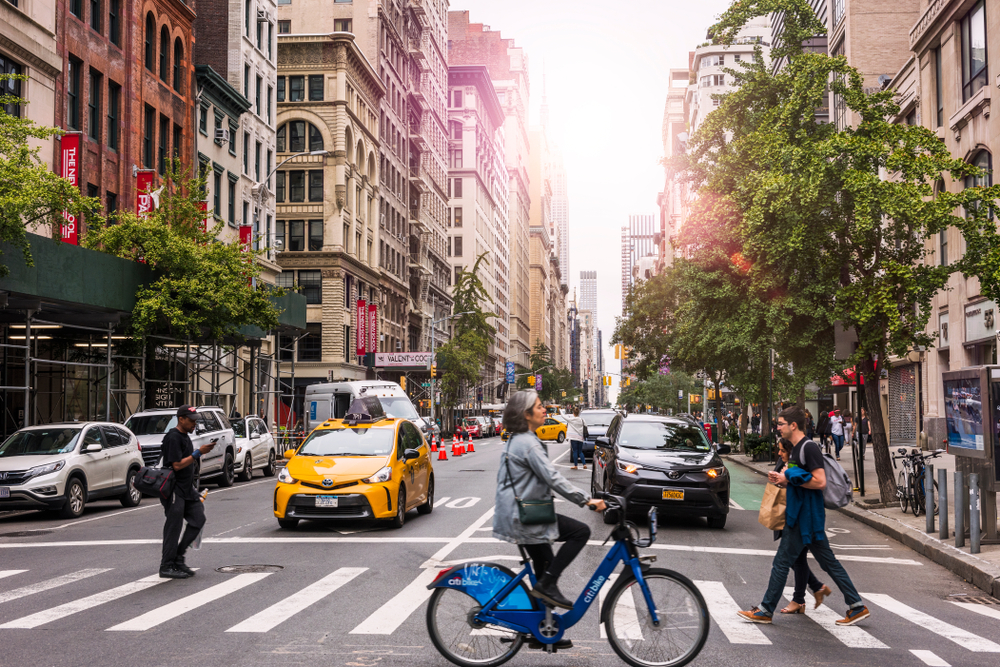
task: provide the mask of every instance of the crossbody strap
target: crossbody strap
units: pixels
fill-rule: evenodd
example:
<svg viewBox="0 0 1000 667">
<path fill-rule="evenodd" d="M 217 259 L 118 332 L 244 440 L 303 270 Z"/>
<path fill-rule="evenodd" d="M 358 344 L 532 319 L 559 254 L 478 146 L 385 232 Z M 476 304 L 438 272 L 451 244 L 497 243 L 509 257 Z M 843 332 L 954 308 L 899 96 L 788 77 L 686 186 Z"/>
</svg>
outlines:
<svg viewBox="0 0 1000 667">
<path fill-rule="evenodd" d="M 507 478 L 514 494 L 515 499 L 517 502 L 521 502 L 521 500 L 517 493 L 512 474 L 509 467 L 509 453 L 510 441 L 514 438 L 511 435 L 511 438 L 508 442 L 504 454 L 504 461 L 507 473 Z"/>
</svg>

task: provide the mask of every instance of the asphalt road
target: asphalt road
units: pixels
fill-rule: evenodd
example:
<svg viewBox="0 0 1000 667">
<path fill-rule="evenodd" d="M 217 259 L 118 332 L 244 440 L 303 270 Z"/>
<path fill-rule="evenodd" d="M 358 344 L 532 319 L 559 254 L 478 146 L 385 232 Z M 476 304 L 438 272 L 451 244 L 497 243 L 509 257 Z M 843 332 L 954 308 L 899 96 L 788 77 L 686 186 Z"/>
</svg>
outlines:
<svg viewBox="0 0 1000 667">
<path fill-rule="evenodd" d="M 80 520 L 65 522 L 37 513 L 0 514 L 0 666 L 80 665 L 333 665 L 351 667 L 394 665 L 448 665 L 430 643 L 425 625 L 426 583 L 440 565 L 464 559 L 498 559 L 516 569 L 516 547 L 492 540 L 490 528 L 500 441 L 496 438 L 476 442 L 477 453 L 435 464 L 437 500 L 432 515 L 410 513 L 403 529 L 394 530 L 370 523 L 302 524 L 294 531 L 281 531 L 272 515 L 273 477 L 211 491 L 207 501 L 208 522 L 203 547 L 189 554 L 188 563 L 200 571 L 190 580 L 167 581 L 156 578 L 163 516 L 159 504 L 148 498 L 137 508 L 124 511 L 116 501 L 95 501 Z M 657 544 L 646 552 L 658 555 L 656 566 L 676 570 L 698 581 L 714 618 L 707 644 L 693 664 L 700 665 L 997 665 L 1000 648 L 1000 606 L 960 602 L 983 594 L 947 571 L 876 532 L 834 512 L 827 517 L 831 543 L 872 610 L 872 617 L 853 629 L 834 628 L 831 621 L 846 608 L 836 589 L 824 613 L 777 617 L 773 626 L 746 625 L 734 613 L 759 603 L 765 589 L 776 544 L 755 519 L 764 478 L 733 465 L 733 507 L 725 530 L 710 530 L 702 520 L 661 518 Z M 568 634 L 576 647 L 552 656 L 524 648 L 509 664 L 604 666 L 622 664 L 601 636 L 596 604 Z M 564 593 L 574 598 L 609 547 L 599 545 L 609 532 L 599 516 L 563 502 L 557 510 L 589 523 L 593 540 L 559 582 Z M 566 445 L 551 444 L 550 455 L 569 479 L 588 491 L 590 470 L 570 470 Z M 273 572 L 225 573 L 216 569 L 236 565 L 271 565 Z"/>
</svg>

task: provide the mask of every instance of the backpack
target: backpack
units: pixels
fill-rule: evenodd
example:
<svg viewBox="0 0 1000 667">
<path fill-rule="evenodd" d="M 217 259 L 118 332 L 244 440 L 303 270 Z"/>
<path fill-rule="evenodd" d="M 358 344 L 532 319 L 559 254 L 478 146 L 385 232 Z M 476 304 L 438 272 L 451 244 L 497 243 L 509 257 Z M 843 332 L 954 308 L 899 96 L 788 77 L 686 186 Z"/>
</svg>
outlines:
<svg viewBox="0 0 1000 667">
<path fill-rule="evenodd" d="M 849 475 L 833 456 L 823 453 L 823 465 L 826 478 L 826 485 L 823 491 L 825 509 L 836 509 L 846 506 L 851 502 L 853 495 L 853 487 Z M 805 465 L 802 459 L 802 449 L 800 449 L 799 460 L 799 466 Z M 808 440 L 811 442 L 818 447 L 814 441 Z"/>
</svg>

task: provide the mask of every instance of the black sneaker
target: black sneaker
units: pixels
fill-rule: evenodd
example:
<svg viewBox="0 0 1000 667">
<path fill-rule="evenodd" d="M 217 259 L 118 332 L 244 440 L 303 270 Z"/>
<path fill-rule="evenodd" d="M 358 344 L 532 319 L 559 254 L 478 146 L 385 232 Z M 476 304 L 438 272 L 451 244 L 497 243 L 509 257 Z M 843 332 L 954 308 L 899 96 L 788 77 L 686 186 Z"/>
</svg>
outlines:
<svg viewBox="0 0 1000 667">
<path fill-rule="evenodd" d="M 186 565 L 184 557 L 178 557 L 174 564 L 175 568 L 185 573 L 190 577 L 196 576 L 194 575 L 197 573 Z"/>
<path fill-rule="evenodd" d="M 179 579 L 183 579 L 190 578 L 191 575 L 184 571 L 177 568 L 174 564 L 160 568 L 159 573 L 160 578 Z"/>
<path fill-rule="evenodd" d="M 573 609 L 573 603 L 564 597 L 557 587 L 556 582 L 552 581 L 548 576 L 542 576 L 536 585 L 530 592 L 532 596 L 545 602 L 550 605 L 566 609 Z"/>
</svg>

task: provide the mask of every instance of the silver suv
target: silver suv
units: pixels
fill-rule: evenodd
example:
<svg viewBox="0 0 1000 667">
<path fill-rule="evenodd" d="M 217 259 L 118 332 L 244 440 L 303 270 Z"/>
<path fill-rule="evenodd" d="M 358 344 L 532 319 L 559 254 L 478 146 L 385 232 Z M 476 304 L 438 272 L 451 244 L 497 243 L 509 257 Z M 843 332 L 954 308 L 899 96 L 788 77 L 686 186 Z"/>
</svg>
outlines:
<svg viewBox="0 0 1000 667">
<path fill-rule="evenodd" d="M 195 449 L 217 438 L 216 447 L 200 459 L 199 480 L 213 479 L 220 487 L 229 487 L 234 483 L 235 475 L 236 446 L 234 430 L 221 408 L 214 406 L 197 406 L 196 429 L 190 436 Z M 160 465 L 163 436 L 177 424 L 176 408 L 144 410 L 131 416 L 125 424 L 137 436 L 146 466 Z"/>
<path fill-rule="evenodd" d="M 125 507 L 135 507 L 141 502 L 142 494 L 134 488 L 134 477 L 143 463 L 136 437 L 121 425 L 105 422 L 73 422 L 26 427 L 16 432 L 0 445 L 0 510 L 33 509 L 58 511 L 63 518 L 75 518 L 81 516 L 87 502 L 100 498 L 117 497 Z"/>
</svg>

